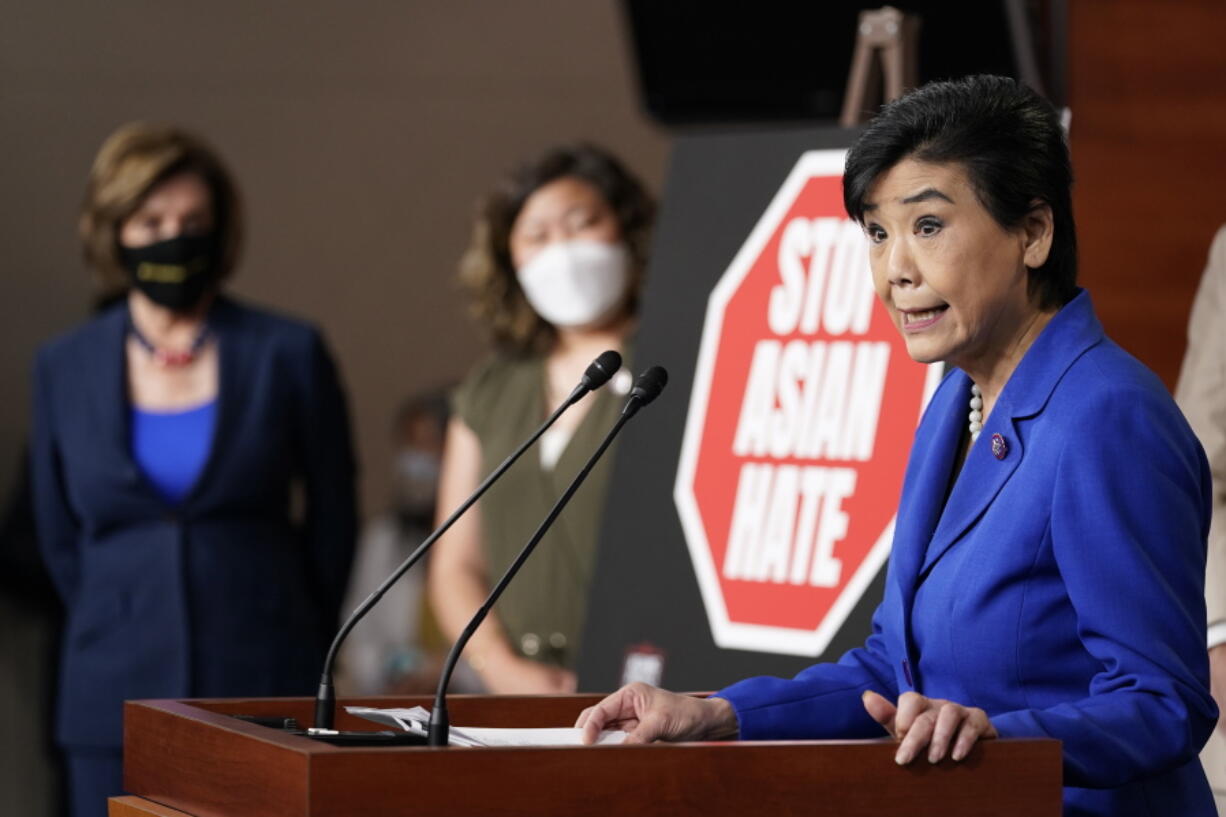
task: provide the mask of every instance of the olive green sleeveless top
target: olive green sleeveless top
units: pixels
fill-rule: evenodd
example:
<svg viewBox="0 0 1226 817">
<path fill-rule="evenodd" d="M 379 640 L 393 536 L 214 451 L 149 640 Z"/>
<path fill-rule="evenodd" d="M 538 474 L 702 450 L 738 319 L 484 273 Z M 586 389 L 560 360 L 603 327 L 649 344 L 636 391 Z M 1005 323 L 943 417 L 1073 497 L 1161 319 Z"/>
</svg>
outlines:
<svg viewBox="0 0 1226 817">
<path fill-rule="evenodd" d="M 514 649 L 528 658 L 568 668 L 574 668 L 585 616 L 587 596 L 613 457 L 612 448 L 597 464 L 494 607 Z M 481 515 L 482 543 L 491 586 L 501 577 L 616 420 L 627 395 L 613 393 L 612 383 L 582 399 L 593 402 L 551 470 L 542 469 L 538 446 L 531 447 L 481 499 L 476 509 Z M 545 405 L 546 376 L 543 357 L 494 355 L 477 366 L 453 393 L 452 411 L 474 431 L 481 444 L 484 474 L 493 470 L 524 440 L 528 438 L 554 407 Z"/>
</svg>

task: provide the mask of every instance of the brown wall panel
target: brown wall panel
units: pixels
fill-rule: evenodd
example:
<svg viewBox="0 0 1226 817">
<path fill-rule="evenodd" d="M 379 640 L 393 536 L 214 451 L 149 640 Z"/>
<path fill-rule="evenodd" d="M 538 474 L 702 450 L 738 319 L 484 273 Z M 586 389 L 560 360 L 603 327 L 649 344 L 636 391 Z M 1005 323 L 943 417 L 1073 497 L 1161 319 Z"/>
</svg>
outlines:
<svg viewBox="0 0 1226 817">
<path fill-rule="evenodd" d="M 1075 204 L 1081 247 L 1081 278 L 1093 296 L 1108 333 L 1173 386 L 1185 346 L 1186 320 L 1213 233 L 1226 219 L 1226 4 L 1216 0 L 1075 0 L 1070 5 L 1068 66 L 1072 153 L 1076 173 Z"/>
</svg>

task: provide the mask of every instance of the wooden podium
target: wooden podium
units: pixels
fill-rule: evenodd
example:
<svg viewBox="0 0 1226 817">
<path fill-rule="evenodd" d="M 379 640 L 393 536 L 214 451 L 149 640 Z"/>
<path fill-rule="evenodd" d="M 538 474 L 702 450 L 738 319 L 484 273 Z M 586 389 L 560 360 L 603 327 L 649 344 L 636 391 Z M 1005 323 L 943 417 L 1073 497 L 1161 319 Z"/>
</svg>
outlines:
<svg viewBox="0 0 1226 817">
<path fill-rule="evenodd" d="M 295 717 L 302 725 L 310 725 L 314 700 L 302 698 L 126 702 L 125 710 L 124 781 L 130 796 L 110 800 L 110 817 L 381 817 L 450 815 L 636 815 L 828 815 L 846 817 L 905 814 L 909 817 L 1057 817 L 1061 812 L 1061 756 L 1059 742 L 1048 740 L 1002 740 L 983 743 L 962 763 L 894 765 L 892 740 L 664 744 L 575 748 L 335 747 L 229 717 L 234 714 Z M 570 726 L 581 709 L 600 699 L 596 695 L 523 697 L 453 696 L 449 707 L 453 724 L 472 726 Z M 389 707 L 431 705 L 428 697 L 348 699 L 345 704 Z M 382 728 L 338 709 L 338 729 L 367 730 Z"/>
</svg>

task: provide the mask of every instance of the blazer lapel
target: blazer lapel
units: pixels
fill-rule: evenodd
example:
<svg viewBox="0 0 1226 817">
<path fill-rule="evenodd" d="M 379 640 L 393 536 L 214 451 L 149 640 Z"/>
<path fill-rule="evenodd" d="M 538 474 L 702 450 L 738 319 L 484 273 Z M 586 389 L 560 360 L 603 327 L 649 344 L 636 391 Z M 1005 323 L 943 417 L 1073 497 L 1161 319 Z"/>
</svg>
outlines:
<svg viewBox="0 0 1226 817">
<path fill-rule="evenodd" d="M 965 421 L 965 415 L 958 411 L 958 406 L 965 405 L 964 394 L 969 394 L 969 379 L 961 371 L 954 371 L 934 396 L 925 416 L 924 425 L 931 424 L 931 432 L 917 434 L 909 462 L 898 512 L 892 552 L 891 570 L 901 594 L 903 616 L 908 618 L 924 553 L 941 517 L 942 502 L 952 471 Z"/>
<path fill-rule="evenodd" d="M 947 502 L 936 530 L 928 546 L 918 576 L 924 576 L 936 561 L 951 547 L 988 507 L 1014 472 L 1023 455 L 1022 444 L 1012 417 L 998 411 L 993 413 L 978 439 L 972 446 Z M 999 433 L 1004 443 L 1004 456 L 998 458 L 994 452 L 992 436 Z"/>
<path fill-rule="evenodd" d="M 1042 411 L 1056 386 L 1073 362 L 1104 337 L 1087 293 L 1081 292 L 1055 315 L 1026 353 L 1007 383 L 978 440 L 972 447 L 925 553 L 918 577 L 922 577 L 977 520 L 1011 477 L 1024 456 L 1024 441 L 1018 431 L 1017 420 L 1035 416 Z M 994 450 L 992 437 L 998 433 L 1002 438 L 1003 449 Z"/>
<path fill-rule="evenodd" d="M 241 401 L 241 384 L 253 382 L 246 375 L 250 357 L 242 354 L 241 327 L 238 310 L 233 303 L 223 296 L 219 296 L 210 313 L 209 322 L 218 346 L 218 392 L 216 400 L 215 425 L 209 451 L 204 466 L 182 504 L 185 508 L 198 499 L 208 487 L 211 477 L 219 469 L 227 444 L 228 437 L 235 428 Z"/>
<path fill-rule="evenodd" d="M 88 393 L 82 398 L 94 401 L 95 414 L 100 424 L 101 437 L 111 449 L 112 462 L 124 464 L 121 478 L 124 482 L 134 485 L 143 482 L 143 474 L 135 463 L 130 442 L 130 400 L 128 392 L 125 343 L 127 338 L 127 305 L 125 301 L 113 308 L 103 316 L 99 341 L 91 350 L 96 357 L 89 367 L 92 383 Z"/>
</svg>

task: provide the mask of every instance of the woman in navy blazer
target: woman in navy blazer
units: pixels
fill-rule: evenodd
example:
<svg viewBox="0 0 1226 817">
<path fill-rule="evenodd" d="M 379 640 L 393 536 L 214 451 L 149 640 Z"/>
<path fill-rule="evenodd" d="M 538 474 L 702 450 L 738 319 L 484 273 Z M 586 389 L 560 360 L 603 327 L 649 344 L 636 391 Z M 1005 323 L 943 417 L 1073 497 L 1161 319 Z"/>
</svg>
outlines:
<svg viewBox="0 0 1226 817">
<path fill-rule="evenodd" d="M 122 700 L 144 698 L 310 695 L 336 622 L 352 556 L 355 522 L 354 465 L 344 400 L 336 370 L 319 333 L 306 324 L 247 307 L 217 293 L 236 256 L 239 225 L 234 186 L 214 154 L 193 137 L 175 129 L 136 125 L 119 130 L 103 147 L 93 168 L 81 225 L 87 257 L 103 276 L 125 276 L 130 289 L 113 307 L 41 349 L 35 367 L 33 490 L 41 549 L 67 609 L 57 716 L 57 738 L 66 751 L 73 814 L 105 814 L 105 797 L 121 792 Z"/>
<path fill-rule="evenodd" d="M 926 86 L 885 108 L 850 150 L 844 177 L 846 209 L 866 230 L 875 287 L 916 360 L 954 366 L 936 392 L 918 428 L 903 486 L 885 594 L 865 645 L 789 679 L 762 677 L 741 681 L 702 701 L 639 684 L 623 688 L 579 717 L 588 741 L 607 725 L 632 729 L 631 740 L 861 738 L 892 734 L 899 742 L 895 762 L 963 760 L 979 739 L 1044 736 L 1062 741 L 1066 815 L 1215 815 L 1214 804 L 1197 756 L 1218 714 L 1208 691 L 1203 586 L 1210 485 L 1205 456 L 1161 382 L 1103 334 L 1086 292 L 1077 289 L 1068 155 L 1056 112 L 1033 92 L 1003 77 L 976 77 Z"/>
</svg>

